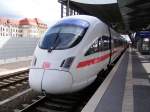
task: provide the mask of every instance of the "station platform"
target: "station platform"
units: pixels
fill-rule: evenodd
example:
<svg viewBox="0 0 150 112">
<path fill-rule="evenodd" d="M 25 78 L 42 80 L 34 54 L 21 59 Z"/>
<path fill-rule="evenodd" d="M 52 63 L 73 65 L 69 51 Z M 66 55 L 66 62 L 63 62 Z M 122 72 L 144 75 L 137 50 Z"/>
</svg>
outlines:
<svg viewBox="0 0 150 112">
<path fill-rule="evenodd" d="M 26 60 L 13 62 L 4 64 L 0 64 L 0 76 L 3 75 L 4 75 L 16 72 L 28 69 L 30 65 L 31 61 L 31 59 L 28 59 Z"/>
<path fill-rule="evenodd" d="M 83 109 L 82 112 L 150 112 L 150 56 L 148 55 L 142 55 L 135 49 L 130 48 L 126 50 L 126 51 L 119 60 L 115 66 L 107 77 L 92 97 Z"/>
</svg>

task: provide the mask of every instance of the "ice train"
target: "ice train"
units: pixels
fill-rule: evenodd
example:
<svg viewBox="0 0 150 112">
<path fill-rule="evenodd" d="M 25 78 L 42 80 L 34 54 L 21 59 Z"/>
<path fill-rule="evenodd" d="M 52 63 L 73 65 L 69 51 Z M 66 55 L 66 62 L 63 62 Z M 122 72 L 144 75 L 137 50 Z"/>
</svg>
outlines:
<svg viewBox="0 0 150 112">
<path fill-rule="evenodd" d="M 36 91 L 40 92 L 44 92 L 48 94 L 58 94 L 74 92 L 79 90 L 91 84 L 96 78 L 99 71 L 106 68 L 110 64 L 116 59 L 125 48 L 125 42 L 120 35 L 97 18 L 92 16 L 84 15 L 78 15 L 66 17 L 56 22 L 53 26 L 49 28 L 43 37 L 39 42 L 35 50 L 29 74 L 29 83 L 31 88 Z"/>
</svg>

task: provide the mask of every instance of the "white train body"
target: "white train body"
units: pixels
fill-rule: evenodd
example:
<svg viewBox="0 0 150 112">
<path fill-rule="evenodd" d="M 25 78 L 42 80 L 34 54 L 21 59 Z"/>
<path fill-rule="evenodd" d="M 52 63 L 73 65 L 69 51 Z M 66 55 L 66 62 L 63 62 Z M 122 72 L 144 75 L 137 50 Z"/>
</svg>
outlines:
<svg viewBox="0 0 150 112">
<path fill-rule="evenodd" d="M 99 71 L 108 67 L 106 66 L 111 63 L 121 52 L 124 48 L 122 45 L 115 47 L 113 43 L 115 42 L 113 39 L 117 40 L 121 42 L 121 39 L 117 33 L 112 30 L 113 29 L 108 30 L 108 26 L 95 17 L 83 15 L 79 15 L 77 16 L 73 16 L 67 17 L 62 19 L 49 29 L 45 35 L 40 41 L 35 50 L 34 56 L 30 70 L 29 75 L 29 83 L 31 87 L 34 90 L 41 92 L 44 91 L 51 94 L 56 94 L 72 92 L 79 90 L 87 86 L 93 82 L 96 78 Z M 110 38 L 110 31 L 112 39 L 111 42 L 111 51 L 110 48 L 110 44 L 107 42 Z M 110 60 L 110 52 L 112 56 Z"/>
</svg>

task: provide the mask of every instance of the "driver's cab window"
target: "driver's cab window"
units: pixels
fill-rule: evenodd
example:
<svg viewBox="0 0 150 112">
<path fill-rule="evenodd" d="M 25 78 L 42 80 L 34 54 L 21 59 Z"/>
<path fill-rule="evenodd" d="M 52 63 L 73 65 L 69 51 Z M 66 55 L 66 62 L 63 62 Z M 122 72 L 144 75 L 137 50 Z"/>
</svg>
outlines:
<svg viewBox="0 0 150 112">
<path fill-rule="evenodd" d="M 101 48 L 102 43 L 100 42 L 102 42 L 100 37 L 99 39 L 98 39 L 95 41 L 94 42 L 85 54 L 85 56 L 87 56 L 98 52 L 102 49 Z"/>
</svg>

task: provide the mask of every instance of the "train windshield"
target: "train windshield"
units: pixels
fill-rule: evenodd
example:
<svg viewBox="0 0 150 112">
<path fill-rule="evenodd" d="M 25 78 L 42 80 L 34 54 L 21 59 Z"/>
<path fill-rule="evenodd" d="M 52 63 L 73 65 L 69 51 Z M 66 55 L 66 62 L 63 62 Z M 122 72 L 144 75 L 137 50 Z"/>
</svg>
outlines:
<svg viewBox="0 0 150 112">
<path fill-rule="evenodd" d="M 60 25 L 56 25 L 48 30 L 48 32 L 46 33 L 44 37 L 41 41 L 39 45 L 40 48 L 43 49 L 57 49 L 57 50 L 61 49 L 65 49 L 70 48 L 78 44 L 82 39 L 86 31 L 87 27 L 83 27 L 79 25 L 71 24 L 58 24 Z"/>
</svg>

